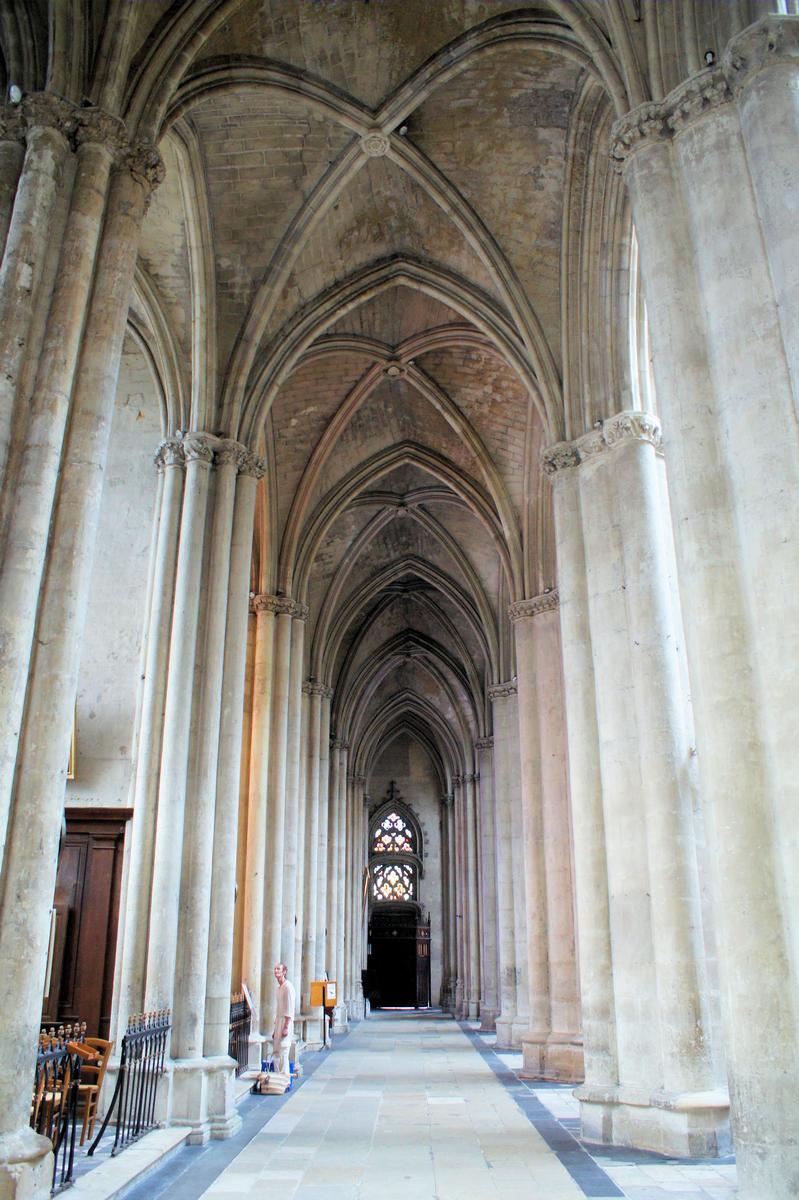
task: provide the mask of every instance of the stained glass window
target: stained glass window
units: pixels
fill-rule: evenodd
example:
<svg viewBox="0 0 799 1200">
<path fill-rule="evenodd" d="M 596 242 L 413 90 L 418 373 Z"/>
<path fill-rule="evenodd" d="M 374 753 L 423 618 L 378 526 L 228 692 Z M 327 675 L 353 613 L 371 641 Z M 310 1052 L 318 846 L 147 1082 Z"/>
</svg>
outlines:
<svg viewBox="0 0 799 1200">
<path fill-rule="evenodd" d="M 372 854 L 415 853 L 414 832 L 400 814 L 395 811 L 390 811 L 382 820 L 375 830 L 372 848 Z"/>
<path fill-rule="evenodd" d="M 414 899 L 415 883 L 415 869 L 411 865 L 402 863 L 398 864 L 376 864 L 373 869 L 373 899 L 380 901 L 405 901 Z"/>
</svg>

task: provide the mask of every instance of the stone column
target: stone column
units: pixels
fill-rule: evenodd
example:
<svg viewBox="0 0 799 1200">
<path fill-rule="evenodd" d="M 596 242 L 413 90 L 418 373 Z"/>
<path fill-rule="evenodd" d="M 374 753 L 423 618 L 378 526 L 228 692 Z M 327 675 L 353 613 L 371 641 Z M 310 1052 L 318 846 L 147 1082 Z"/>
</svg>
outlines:
<svg viewBox="0 0 799 1200">
<path fill-rule="evenodd" d="M 467 1002 L 467 1019 L 476 1020 L 480 1015 L 480 944 L 482 917 L 479 906 L 479 866 L 478 853 L 477 790 L 480 776 L 471 773 L 464 777 L 465 797 L 466 885 L 468 900 L 468 920 L 466 935 L 468 949 Z"/>
<path fill-rule="evenodd" d="M 619 1078 L 618 1105 L 612 1114 L 613 1140 L 678 1154 L 717 1153 L 725 1145 L 726 1096 L 714 1092 L 715 1081 L 707 1038 L 707 995 L 693 832 L 694 785 L 688 705 L 682 685 L 677 649 L 678 631 L 674 618 L 656 452 L 661 437 L 657 420 L 645 413 L 622 413 L 578 441 L 572 450 L 583 462 L 580 477 L 581 516 L 586 550 L 588 613 L 593 651 L 609 889 Z M 639 794 L 643 804 L 630 807 L 629 796 Z"/>
<path fill-rule="evenodd" d="M 228 1050 L 241 758 L 247 642 L 248 597 L 257 483 L 265 471 L 265 463 L 246 452 L 239 458 L 231 543 L 219 730 L 213 865 L 211 883 L 203 1053 L 211 1066 L 208 1102 L 211 1137 L 230 1137 L 240 1126 L 233 1090 L 234 1073 Z"/>
<path fill-rule="evenodd" d="M 354 803 L 353 799 L 354 775 L 348 771 L 347 778 L 345 849 L 345 880 L 343 958 L 344 964 L 344 997 L 349 1017 L 352 1017 L 352 914 L 354 902 L 354 866 L 353 821 Z"/>
<path fill-rule="evenodd" d="M 493 708 L 494 742 L 494 768 L 496 831 L 497 917 L 500 1011 L 496 1019 L 497 1043 L 498 1048 L 510 1048 L 513 1043 L 513 1027 L 516 1020 L 517 978 L 514 919 L 512 844 L 514 836 L 511 800 L 511 770 L 509 737 L 511 716 L 509 698 L 516 695 L 516 683 L 511 681 L 488 688 L 488 696 Z"/>
<path fill-rule="evenodd" d="M 285 810 L 287 767 L 287 733 L 290 686 L 290 664 L 293 617 L 298 608 L 290 598 L 282 597 L 277 600 L 272 691 L 272 719 L 270 741 L 267 842 L 266 847 L 266 874 L 263 923 L 264 935 L 261 983 L 261 1015 L 264 1034 L 271 1033 L 271 1024 L 274 1012 L 274 964 L 282 960 L 283 875 L 285 854 Z"/>
<path fill-rule="evenodd" d="M 246 452 L 240 444 L 222 440 L 215 445 L 214 466 L 213 510 L 209 522 L 209 555 L 201 592 L 204 603 L 196 644 L 197 664 L 193 682 L 183 699 L 191 720 L 193 707 L 184 701 L 191 692 L 196 696 L 191 756 L 187 768 L 187 787 L 178 916 L 171 1049 L 173 1064 L 172 1121 L 191 1127 L 190 1141 L 203 1144 L 211 1136 L 208 1103 L 209 1070 L 203 1052 L 210 920 L 210 890 L 215 849 L 214 842 L 217 771 L 232 529 L 238 464 Z M 201 554 L 201 539 L 194 552 Z"/>
<path fill-rule="evenodd" d="M 333 737 L 330 741 L 329 800 L 329 835 L 327 849 L 327 871 L 326 914 L 329 972 L 331 979 L 337 979 L 338 939 L 338 896 L 342 887 L 342 881 L 338 872 L 340 793 L 339 795 L 341 742 Z"/>
<path fill-rule="evenodd" d="M 275 615 L 280 607 L 280 599 L 267 594 L 258 594 L 251 599 L 256 621 L 253 685 L 253 711 L 247 816 L 243 930 L 242 976 L 254 1001 L 253 1033 L 260 1035 L 254 1039 L 258 1042 L 257 1061 L 261 1061 L 260 1045 L 262 1036 L 266 1035 L 270 1014 L 264 1011 L 261 993 L 265 928 L 265 879 L 267 856 L 267 825 L 274 652 Z"/>
<path fill-rule="evenodd" d="M 550 994 L 546 879 L 544 861 L 543 805 L 541 773 L 541 755 L 533 621 L 538 605 L 536 599 L 517 602 L 510 609 L 515 639 L 518 680 L 519 741 L 521 756 L 522 832 L 524 846 L 524 879 L 526 903 L 527 955 L 530 1019 L 530 1028 L 523 1034 L 524 1074 L 530 1078 L 541 1078 L 545 1073 L 546 1048 L 550 1033 Z"/>
<path fill-rule="evenodd" d="M 348 998 L 348 1010 L 350 1018 L 357 1020 L 363 1018 L 363 1001 L 361 985 L 361 932 L 362 926 L 363 816 L 365 776 L 356 772 L 351 778 L 352 789 L 351 828 L 351 872 L 350 909 L 348 925 L 349 943 L 348 961 L 350 994 Z"/>
<path fill-rule="evenodd" d="M 192 714 L 192 707 L 187 698 L 193 695 L 207 503 L 215 438 L 193 432 L 182 439 L 186 470 L 177 565 L 158 794 L 157 821 L 155 835 L 151 912 L 159 914 L 159 920 L 151 923 L 146 966 L 145 1006 L 149 1009 L 173 1008 L 180 905 L 179 883 L 181 876 Z"/>
<path fill-rule="evenodd" d="M 557 592 L 549 592 L 540 597 L 534 620 L 534 646 L 543 812 L 544 866 L 546 879 L 551 1031 L 546 1048 L 545 1071 L 547 1078 L 576 1082 L 584 1080 L 584 1067 L 576 954 L 576 939 L 572 858 L 572 834 L 566 756 L 566 718 L 563 694 L 562 661 Z"/>
<path fill-rule="evenodd" d="M 302 1007 L 305 1012 L 309 1006 L 309 987 L 315 967 L 317 924 L 318 846 L 320 816 L 319 807 L 320 753 L 322 686 L 311 679 L 302 686 L 309 698 L 309 726 L 307 752 L 307 777 L 306 800 L 303 941 L 303 995 Z"/>
<path fill-rule="evenodd" d="M 299 825 L 300 799 L 302 690 L 305 626 L 305 619 L 296 618 L 292 621 L 286 754 L 286 770 L 282 929 L 280 951 L 280 960 L 286 963 L 289 978 L 294 982 L 299 994 L 301 966 L 295 955 L 295 935 L 298 918 L 298 907 L 293 900 L 297 894 L 298 864 L 302 849 Z"/>
<path fill-rule="evenodd" d="M 791 376 L 794 348 L 781 323 L 776 293 L 790 288 L 789 275 L 769 270 L 782 245 L 789 274 L 791 226 L 775 230 L 758 163 L 746 157 L 741 121 L 750 122 L 745 97 L 740 109 L 732 100 L 724 69 L 701 72 L 646 112 L 637 109 L 616 126 L 616 154 L 624 163 L 638 234 L 651 328 L 659 406 L 668 432 L 666 458 L 696 723 L 699 764 L 714 871 L 721 985 L 727 1037 L 727 1064 L 741 1196 L 787 1198 L 799 1188 L 799 1022 L 796 1005 L 785 1002 L 797 989 L 796 870 L 788 861 L 796 858 L 799 763 L 792 699 L 795 683 L 790 665 L 799 645 L 799 617 L 785 590 L 797 573 L 796 498 L 799 493 L 799 435 Z M 775 144 L 781 145 L 780 112 L 772 113 Z M 780 1062 L 777 1076 L 766 1064 Z M 772 180 L 779 176 L 779 149 Z"/>
<path fill-rule="evenodd" d="M 557 593 L 551 590 L 537 597 L 514 604 L 511 609 L 516 637 L 523 792 L 527 789 L 524 830 L 527 849 L 527 916 L 530 980 L 531 1031 L 523 1037 L 525 1076 L 572 1079 L 582 1078 L 582 1057 L 577 1039 L 579 1023 L 575 960 L 569 822 L 560 678 L 560 649 L 557 637 Z"/>
<path fill-rule="evenodd" d="M 69 408 L 103 218 L 113 155 L 120 148 L 105 123 L 82 126 L 76 174 L 60 259 L 35 380 L 26 415 L 25 434 L 8 510 L 8 521 L 0 577 L 0 642 L 4 647 L 0 670 L 0 863 L 25 694 L 25 678 L 29 668 L 37 608 L 57 487 Z M 9 253 L 20 259 L 12 271 L 22 271 L 32 250 L 21 235 Z M 23 319 L 22 310 L 15 309 L 15 320 Z M 46 239 L 46 224 L 38 233 Z"/>
<path fill-rule="evenodd" d="M 487 1031 L 495 1030 L 499 1004 L 498 991 L 496 833 L 496 822 L 494 794 L 493 738 L 489 737 L 474 742 L 479 764 L 478 845 L 480 859 L 480 909 L 481 913 L 480 972 L 480 1007 L 481 1029 Z"/>
<path fill-rule="evenodd" d="M 338 822 L 338 861 L 337 872 L 338 882 L 335 894 L 335 901 L 337 913 L 337 930 L 335 971 L 340 999 L 341 1015 L 338 1019 L 346 1023 L 346 1008 L 344 1004 L 344 997 L 346 930 L 345 926 L 347 878 L 346 862 L 347 846 L 347 784 L 349 744 L 344 740 L 340 741 L 338 793 L 339 797 Z"/>
<path fill-rule="evenodd" d="M 297 1013 L 301 1011 L 304 985 L 303 964 L 305 893 L 307 799 L 308 777 L 308 751 L 310 704 L 310 695 L 303 689 L 301 693 L 301 714 L 300 765 L 297 820 L 298 824 L 298 842 L 295 904 L 296 908 L 295 947 L 294 955 L 298 973 L 295 983 L 297 1000 Z"/>
<path fill-rule="evenodd" d="M 576 899 L 579 944 L 580 994 L 584 1044 L 585 1083 L 579 1090 L 583 1136 L 592 1141 L 612 1142 L 612 1106 L 604 1101 L 615 1100 L 618 1077 L 614 991 L 603 805 L 593 657 L 589 625 L 586 567 L 576 450 L 562 446 L 546 453 L 542 468 L 551 479 L 553 488 L 566 715 Z"/>
<path fill-rule="evenodd" d="M 65 779 L 82 638 L 85 621 L 110 424 L 140 228 L 150 188 L 157 178 L 160 161 L 150 150 L 114 175 L 89 311 L 62 470 L 59 498 L 51 532 L 50 555 L 38 614 L 36 645 L 28 687 L 24 729 L 20 743 L 2 878 L 3 918 L 0 927 L 0 993 L 7 1031 L 0 1052 L 0 1188 L 6 1196 L 46 1195 L 49 1189 L 50 1146 L 28 1129 L 29 1095 L 18 1081 L 32 1078 L 48 944 L 51 900 L 54 888 Z"/>
<path fill-rule="evenodd" d="M 799 166 L 795 149 L 799 140 L 799 16 L 773 15 L 755 23 L 731 41 L 724 55 L 723 70 L 736 99 L 748 170 L 753 187 L 772 280 L 778 316 L 795 394 L 799 394 L 799 329 L 792 315 L 799 311 L 799 224 L 796 198 L 799 193 Z"/>
<path fill-rule="evenodd" d="M 326 920 L 328 904 L 328 844 L 330 824 L 329 794 L 330 778 L 330 715 L 332 690 L 326 687 L 322 694 L 320 722 L 320 735 L 319 796 L 318 800 L 319 818 L 317 848 L 317 884 L 316 939 L 314 969 L 314 978 L 321 979 L 326 971 L 332 971 L 332 963 L 328 962 Z"/>
<path fill-rule="evenodd" d="M 457 976 L 456 945 L 457 941 L 455 844 L 454 823 L 454 793 L 447 793 L 441 796 L 442 812 L 442 844 L 445 854 L 445 858 L 442 871 L 444 895 L 443 900 L 443 908 L 446 936 L 443 955 L 445 976 L 444 995 L 442 1002 L 446 1001 L 447 1009 L 454 1013 Z"/>
<path fill-rule="evenodd" d="M 465 936 L 467 903 L 465 885 L 465 868 L 466 856 L 464 844 L 464 808 L 463 781 L 461 776 L 457 775 L 452 777 L 453 797 L 452 811 L 454 835 L 453 871 L 455 909 L 455 937 L 454 946 L 455 970 L 454 1011 L 458 1020 L 463 1020 L 466 1013 L 466 940 Z"/>
<path fill-rule="evenodd" d="M 29 347 L 28 342 L 49 247 L 48 237 L 59 199 L 63 199 L 64 177 L 71 133 L 75 123 L 73 105 L 51 94 L 38 93 L 26 96 L 15 131 L 25 142 L 25 155 L 18 182 L 0 270 L 0 485 L 4 479 L 13 424 L 18 385 Z"/>
<path fill-rule="evenodd" d="M 116 1042 L 119 1047 L 129 1017 L 143 1009 L 159 772 L 171 624 L 184 474 L 183 446 L 179 439 L 168 439 L 159 446 L 155 461 L 163 475 L 151 609 L 148 622 L 145 673 L 133 791 L 133 812 L 124 921 L 119 922 L 121 942 L 118 951 L 121 956 L 120 989 Z"/>
</svg>

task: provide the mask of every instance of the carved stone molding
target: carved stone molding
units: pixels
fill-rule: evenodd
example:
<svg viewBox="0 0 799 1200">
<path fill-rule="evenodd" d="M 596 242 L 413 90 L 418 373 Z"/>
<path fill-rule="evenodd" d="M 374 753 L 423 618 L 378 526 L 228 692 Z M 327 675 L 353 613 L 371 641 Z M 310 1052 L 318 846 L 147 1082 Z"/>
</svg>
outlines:
<svg viewBox="0 0 799 1200">
<path fill-rule="evenodd" d="M 184 435 L 181 440 L 182 449 L 184 458 L 187 463 L 196 461 L 209 466 L 213 464 L 217 439 L 213 435 L 192 432 Z"/>
<path fill-rule="evenodd" d="M 617 120 L 611 129 L 611 157 L 617 164 L 623 164 L 629 156 L 652 142 L 668 140 L 685 129 L 705 113 L 729 101 L 733 95 L 723 68 L 716 66 L 704 70 L 686 80 L 670 92 L 662 101 L 646 103 L 637 107 Z"/>
<path fill-rule="evenodd" d="M 154 461 L 159 472 L 168 466 L 184 466 L 183 448 L 181 440 L 177 438 L 168 438 L 160 443 L 154 456 Z"/>
<path fill-rule="evenodd" d="M 723 56 L 722 65 L 728 83 L 736 95 L 762 70 L 785 63 L 799 69 L 799 16 L 793 16 L 772 14 L 751 25 L 731 40 Z"/>
<path fill-rule="evenodd" d="M 602 431 L 605 444 L 609 447 L 614 447 L 630 441 L 649 443 L 659 450 L 662 444 L 662 434 L 660 422 L 657 417 L 650 413 L 634 411 L 626 411 L 613 416 L 604 422 Z"/>
<path fill-rule="evenodd" d="M 350 744 L 347 740 L 335 737 L 331 737 L 330 742 L 330 746 L 331 750 L 347 751 L 350 747 Z"/>
<path fill-rule="evenodd" d="M 165 167 L 159 151 L 154 144 L 143 142 L 138 142 L 123 155 L 121 163 L 142 186 L 148 199 L 165 177 Z"/>
<path fill-rule="evenodd" d="M 239 473 L 260 480 L 266 474 L 267 468 L 267 463 L 265 459 L 260 458 L 250 451 L 245 450 L 239 465 Z"/>
<path fill-rule="evenodd" d="M 493 737 L 490 736 L 482 738 L 475 741 L 474 746 L 475 750 L 479 753 L 487 751 L 493 750 L 494 741 Z"/>
<path fill-rule="evenodd" d="M 470 783 L 474 784 L 479 782 L 480 778 L 479 773 L 470 773 L 462 777 L 462 783 L 466 784 Z"/>
<path fill-rule="evenodd" d="M 348 772 L 347 777 L 349 781 L 357 785 L 364 785 L 366 781 L 366 777 L 364 774 Z"/>
<path fill-rule="evenodd" d="M 572 443 L 560 442 L 542 452 L 541 461 L 542 470 L 545 475 L 550 476 L 561 470 L 568 469 L 579 465 L 579 457 Z"/>
<path fill-rule="evenodd" d="M 244 445 L 232 439 L 220 439 L 215 449 L 214 462 L 217 467 L 233 466 L 238 472 L 248 452 Z"/>
<path fill-rule="evenodd" d="M 515 602 L 509 606 L 509 615 L 514 622 L 546 612 L 556 610 L 559 605 L 559 596 L 556 589 L 552 589 L 537 596 Z"/>
<path fill-rule="evenodd" d="M 374 131 L 362 137 L 360 141 L 361 150 L 368 157 L 384 157 L 388 152 L 390 143 L 388 137 L 378 131 Z"/>
<path fill-rule="evenodd" d="M 76 147 L 89 143 L 103 145 L 118 162 L 128 150 L 129 142 L 126 128 L 122 120 L 99 108 L 78 109 L 77 116 L 77 125 L 74 138 Z"/>
<path fill-rule="evenodd" d="M 46 128 L 55 129 L 71 142 L 78 126 L 78 111 L 75 105 L 64 99 L 47 92 L 37 92 L 24 95 L 20 105 L 26 134 L 37 128 Z"/>
<path fill-rule="evenodd" d="M 302 689 L 303 693 L 309 695 L 318 695 L 324 698 L 331 699 L 334 693 L 333 689 L 322 683 L 316 680 L 309 679 L 303 682 Z"/>
<path fill-rule="evenodd" d="M 251 603 L 255 612 L 268 611 L 276 615 L 287 614 L 302 620 L 307 619 L 308 611 L 307 606 L 299 604 L 289 597 L 279 596 L 264 593 L 253 596 Z"/>
<path fill-rule="evenodd" d="M 454 800 L 454 796 L 453 793 L 446 793 L 441 795 L 441 801 L 444 806 L 447 807 L 451 806 Z"/>
<path fill-rule="evenodd" d="M 453 788 L 458 789 L 461 787 L 464 782 L 464 778 L 459 775 L 452 776 L 452 784 Z"/>
<path fill-rule="evenodd" d="M 598 428 L 592 430 L 570 443 L 559 443 L 542 453 L 541 464 L 543 473 L 550 477 L 565 469 L 576 467 L 611 449 L 633 442 L 651 444 L 659 453 L 662 446 L 662 433 L 659 418 L 648 412 L 626 410 L 611 417 L 599 424 Z"/>
<path fill-rule="evenodd" d="M 505 698 L 517 694 L 517 687 L 516 680 L 515 679 L 490 686 L 487 690 L 487 694 L 489 701 L 493 702 L 498 699 Z"/>
</svg>

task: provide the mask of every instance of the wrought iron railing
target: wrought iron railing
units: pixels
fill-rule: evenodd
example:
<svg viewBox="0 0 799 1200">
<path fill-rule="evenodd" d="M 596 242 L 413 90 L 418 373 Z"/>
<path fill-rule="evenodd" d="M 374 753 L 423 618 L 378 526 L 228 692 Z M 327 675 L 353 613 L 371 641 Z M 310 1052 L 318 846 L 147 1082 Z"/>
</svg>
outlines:
<svg viewBox="0 0 799 1200">
<path fill-rule="evenodd" d="M 230 1057 L 236 1060 L 237 1064 L 236 1075 L 239 1076 L 247 1069 L 251 1028 L 251 1011 L 245 994 L 235 994 L 231 996 L 228 1052 Z"/>
<path fill-rule="evenodd" d="M 143 1013 L 130 1018 L 122 1042 L 121 1053 L 115 1090 L 101 1127 L 88 1152 L 92 1157 L 113 1116 L 116 1122 L 115 1138 L 110 1154 L 114 1155 L 156 1126 L 156 1103 L 158 1082 L 163 1074 L 168 1034 L 171 1024 L 171 1010 L 162 1010 L 157 1012 Z"/>
<path fill-rule="evenodd" d="M 41 1032 L 36 1062 L 30 1124 L 37 1132 L 49 1138 L 52 1143 L 54 1156 L 52 1186 L 52 1193 L 62 1191 L 74 1182 L 74 1163 L 81 1061 L 80 1044 L 85 1033 L 86 1025 L 82 1023 Z"/>
</svg>

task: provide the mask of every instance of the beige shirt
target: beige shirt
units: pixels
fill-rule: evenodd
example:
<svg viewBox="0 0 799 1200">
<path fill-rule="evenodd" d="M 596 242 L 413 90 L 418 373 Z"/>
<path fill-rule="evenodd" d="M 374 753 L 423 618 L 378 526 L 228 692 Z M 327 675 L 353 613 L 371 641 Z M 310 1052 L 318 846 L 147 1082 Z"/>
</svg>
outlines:
<svg viewBox="0 0 799 1200">
<path fill-rule="evenodd" d="M 286 1017 L 293 1021 L 295 1008 L 295 990 L 292 983 L 287 980 L 284 983 L 278 986 L 275 1022 L 276 1027 Z"/>
</svg>

